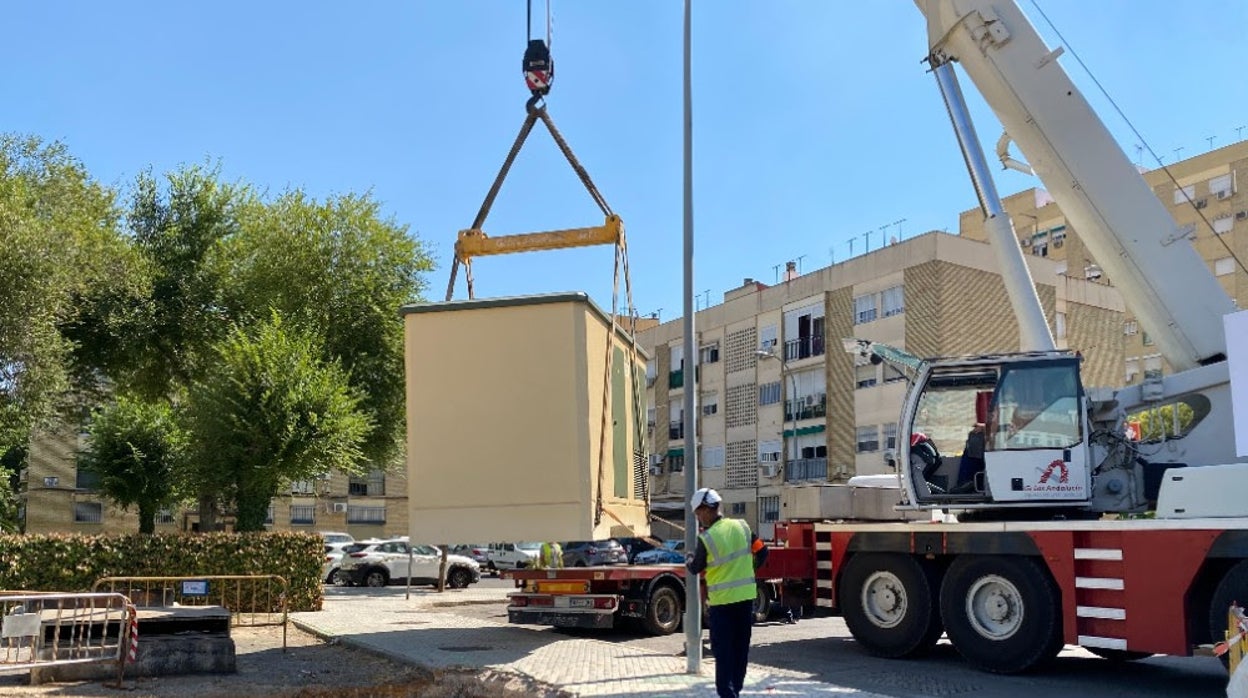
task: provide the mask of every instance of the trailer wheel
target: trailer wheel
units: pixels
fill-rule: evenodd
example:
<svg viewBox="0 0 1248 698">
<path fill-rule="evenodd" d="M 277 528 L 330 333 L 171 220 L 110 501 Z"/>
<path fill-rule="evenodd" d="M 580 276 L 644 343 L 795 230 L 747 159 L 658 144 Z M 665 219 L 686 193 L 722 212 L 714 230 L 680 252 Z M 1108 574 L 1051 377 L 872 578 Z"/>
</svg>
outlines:
<svg viewBox="0 0 1248 698">
<path fill-rule="evenodd" d="M 643 628 L 652 635 L 668 635 L 674 632 L 680 625 L 683 613 L 683 602 L 679 593 L 672 585 L 664 584 L 653 589 L 647 602 L 645 617 L 642 621 Z"/>
<path fill-rule="evenodd" d="M 1221 642 L 1224 638 L 1228 623 L 1227 614 L 1232 603 L 1248 601 L 1245 597 L 1248 589 L 1248 560 L 1240 562 L 1227 571 L 1215 589 L 1209 606 L 1209 627 L 1213 643 Z M 1229 667 L 1229 653 L 1219 657 L 1225 667 Z"/>
<path fill-rule="evenodd" d="M 874 655 L 891 658 L 911 656 L 929 650 L 941 636 L 941 625 L 935 601 L 934 584 L 931 576 L 918 561 L 909 555 L 868 553 L 853 556 L 845 566 L 840 587 L 839 603 L 848 627 L 855 640 Z"/>
<path fill-rule="evenodd" d="M 764 623 L 770 616 L 772 601 L 772 596 L 770 585 L 765 583 L 761 583 L 757 585 L 757 592 L 754 600 L 753 613 L 753 623 Z"/>
<path fill-rule="evenodd" d="M 1030 558 L 1002 556 L 962 556 L 954 561 L 947 572 L 940 593 L 940 607 L 946 630 L 953 645 L 968 662 L 984 670 L 996 673 L 1015 673 L 1028 670 L 1056 655 L 1062 645 L 1062 633 L 1059 595 L 1045 568 Z"/>
</svg>

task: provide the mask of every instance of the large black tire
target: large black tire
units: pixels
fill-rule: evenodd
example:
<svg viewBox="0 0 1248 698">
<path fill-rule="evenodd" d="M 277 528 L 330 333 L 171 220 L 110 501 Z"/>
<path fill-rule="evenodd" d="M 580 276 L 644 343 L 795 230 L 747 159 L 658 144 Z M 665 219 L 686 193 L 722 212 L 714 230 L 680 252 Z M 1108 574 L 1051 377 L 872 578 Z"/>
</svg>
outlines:
<svg viewBox="0 0 1248 698">
<path fill-rule="evenodd" d="M 647 603 L 645 616 L 642 620 L 642 628 L 651 635 L 668 635 L 676 631 L 680 625 L 684 612 L 682 595 L 677 588 L 669 584 L 664 584 L 653 588 Z"/>
<path fill-rule="evenodd" d="M 941 635 L 941 624 L 935 599 L 935 577 L 912 556 L 900 554 L 861 553 L 850 558 L 841 577 L 839 603 L 848 627 L 855 640 L 873 655 L 890 658 L 914 656 L 930 650 Z"/>
<path fill-rule="evenodd" d="M 461 589 L 468 587 L 472 579 L 472 574 L 467 568 L 461 567 L 455 567 L 450 570 L 447 579 L 447 584 L 450 588 Z"/>
<path fill-rule="evenodd" d="M 1248 601 L 1248 560 L 1244 560 L 1232 567 L 1225 573 L 1214 591 L 1209 608 L 1209 625 L 1212 642 L 1216 643 L 1224 641 L 1228 623 L 1227 615 L 1231 604 L 1237 602 L 1243 604 Z M 1219 657 L 1225 667 L 1229 667 L 1229 652 Z"/>
<path fill-rule="evenodd" d="M 968 556 L 958 557 L 947 570 L 940 594 L 940 608 L 946 631 L 953 645 L 968 662 L 986 671 L 1006 674 L 1027 671 L 1054 657 L 1062 646 L 1062 630 L 1059 593 L 1045 568 L 1030 558 L 1007 556 Z"/>
</svg>

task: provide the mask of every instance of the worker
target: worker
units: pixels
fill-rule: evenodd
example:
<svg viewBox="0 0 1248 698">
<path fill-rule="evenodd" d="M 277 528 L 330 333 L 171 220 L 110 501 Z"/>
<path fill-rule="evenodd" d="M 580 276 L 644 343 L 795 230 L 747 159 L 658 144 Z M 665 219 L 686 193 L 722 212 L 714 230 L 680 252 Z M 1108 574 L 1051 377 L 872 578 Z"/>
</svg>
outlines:
<svg viewBox="0 0 1248 698">
<path fill-rule="evenodd" d="M 538 569 L 558 569 L 563 568 L 562 550 L 561 545 L 557 542 L 543 542 L 540 549 L 538 565 Z"/>
<path fill-rule="evenodd" d="M 940 455 L 932 439 L 922 432 L 914 432 L 911 437 L 911 467 L 920 468 L 923 479 L 933 492 L 943 492 L 944 490 L 932 483 L 932 478 L 936 472 L 943 464 L 943 459 Z"/>
<path fill-rule="evenodd" d="M 716 691 L 721 698 L 736 698 L 742 689 L 746 673 L 752 631 L 754 604 L 757 593 L 755 571 L 766 560 L 768 549 L 743 520 L 724 517 L 721 513 L 721 497 L 714 489 L 702 488 L 694 493 L 690 504 L 702 529 L 698 536 L 696 550 L 687 560 L 687 569 L 693 574 L 705 573 L 712 654 L 716 661 Z"/>
</svg>

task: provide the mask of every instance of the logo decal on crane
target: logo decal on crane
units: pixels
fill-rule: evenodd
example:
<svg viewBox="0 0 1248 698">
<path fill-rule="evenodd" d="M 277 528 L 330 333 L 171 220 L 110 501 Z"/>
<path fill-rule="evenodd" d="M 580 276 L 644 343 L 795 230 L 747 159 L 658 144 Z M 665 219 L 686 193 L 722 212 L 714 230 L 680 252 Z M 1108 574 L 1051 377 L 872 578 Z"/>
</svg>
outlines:
<svg viewBox="0 0 1248 698">
<path fill-rule="evenodd" d="M 1051 462 L 1043 472 L 1039 480 L 1039 484 L 1046 484 L 1052 475 L 1055 469 L 1060 469 L 1060 475 L 1058 481 L 1059 485 L 1068 483 L 1069 475 L 1068 469 L 1065 463 L 1059 459 Z"/>
</svg>

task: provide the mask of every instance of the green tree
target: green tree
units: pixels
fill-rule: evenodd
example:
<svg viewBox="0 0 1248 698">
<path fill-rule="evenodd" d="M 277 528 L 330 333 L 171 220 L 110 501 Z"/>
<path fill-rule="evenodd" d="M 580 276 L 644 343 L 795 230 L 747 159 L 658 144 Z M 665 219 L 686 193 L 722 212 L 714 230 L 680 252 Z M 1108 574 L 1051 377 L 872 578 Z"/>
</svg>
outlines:
<svg viewBox="0 0 1248 698">
<path fill-rule="evenodd" d="M 16 493 L 20 470 L 26 466 L 28 450 L 24 445 L 11 448 L 0 457 L 0 532 L 7 533 L 15 533 L 21 531 L 21 522 L 19 518 L 19 502 Z"/>
<path fill-rule="evenodd" d="M 200 492 L 216 493 L 236 507 L 236 531 L 262 531 L 270 501 L 278 492 L 279 483 L 310 478 L 335 468 L 356 475 L 364 472 L 362 446 L 372 429 L 368 416 L 359 410 L 359 399 L 351 386 L 346 372 L 337 362 L 322 360 L 322 343 L 315 335 L 285 325 L 277 312 L 268 321 L 234 331 L 216 348 L 216 358 L 201 381 L 195 383 L 189 395 L 188 412 L 192 437 L 191 456 Z"/>
<path fill-rule="evenodd" d="M 179 472 L 185 445 L 185 437 L 168 402 L 149 402 L 120 395 L 115 402 L 96 411 L 89 426 L 89 447 L 80 457 L 79 467 L 100 477 L 100 493 L 125 509 L 136 505 L 139 516 L 139 532 L 149 534 L 155 531 L 155 517 L 160 509 L 179 500 Z"/>
<path fill-rule="evenodd" d="M 291 324 L 322 339 L 320 357 L 341 363 L 361 398 L 361 407 L 375 427 L 362 447 L 368 460 L 383 467 L 396 463 L 404 438 L 403 323 L 398 311 L 403 304 L 419 300 L 425 287 L 424 274 L 432 269 L 432 259 L 424 243 L 409 235 L 406 227 L 382 216 L 378 203 L 367 196 L 344 195 L 319 202 L 296 190 L 263 205 L 253 201 L 241 219 L 241 233 L 224 242 L 222 278 L 229 279 L 227 305 L 247 322 L 265 318 L 275 309 Z"/>
<path fill-rule="evenodd" d="M 81 164 L 60 143 L 45 144 L 35 137 L 0 136 L 0 247 L 4 252 L 0 257 L 0 325 L 0 451 L 25 444 L 33 427 L 48 423 L 74 406 L 75 376 L 92 376 L 90 361 L 75 360 L 75 342 L 62 331 L 78 323 L 87 300 L 106 293 L 120 298 L 142 286 L 137 262 L 119 232 L 114 192 L 92 180 Z"/>
</svg>

